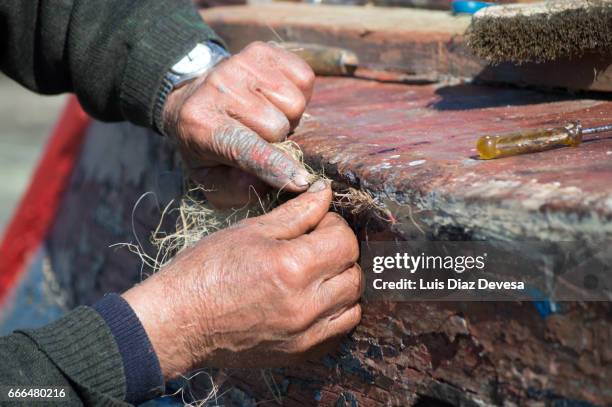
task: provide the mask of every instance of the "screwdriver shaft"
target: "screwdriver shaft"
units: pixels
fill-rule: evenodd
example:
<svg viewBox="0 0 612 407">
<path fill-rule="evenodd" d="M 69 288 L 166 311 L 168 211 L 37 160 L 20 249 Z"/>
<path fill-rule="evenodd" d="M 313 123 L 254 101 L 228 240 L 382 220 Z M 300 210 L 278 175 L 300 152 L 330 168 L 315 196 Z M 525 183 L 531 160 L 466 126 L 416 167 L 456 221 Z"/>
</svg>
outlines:
<svg viewBox="0 0 612 407">
<path fill-rule="evenodd" d="M 599 133 L 612 131 L 612 124 L 608 125 L 604 125 L 595 127 L 585 128 L 582 130 L 582 134 L 594 134 Z"/>
</svg>

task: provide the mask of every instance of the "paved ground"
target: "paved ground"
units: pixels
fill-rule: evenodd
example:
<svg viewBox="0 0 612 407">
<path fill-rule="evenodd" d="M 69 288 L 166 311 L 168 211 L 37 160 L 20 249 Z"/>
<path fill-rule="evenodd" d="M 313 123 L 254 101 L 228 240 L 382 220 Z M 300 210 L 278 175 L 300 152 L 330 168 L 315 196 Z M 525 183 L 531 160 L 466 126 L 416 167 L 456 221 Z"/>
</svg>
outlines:
<svg viewBox="0 0 612 407">
<path fill-rule="evenodd" d="M 0 220 L 0 232 L 4 228 L 21 195 L 27 184 L 31 173 L 43 148 L 50 128 L 55 121 L 66 96 L 38 96 L 16 84 L 0 74 Z"/>
</svg>

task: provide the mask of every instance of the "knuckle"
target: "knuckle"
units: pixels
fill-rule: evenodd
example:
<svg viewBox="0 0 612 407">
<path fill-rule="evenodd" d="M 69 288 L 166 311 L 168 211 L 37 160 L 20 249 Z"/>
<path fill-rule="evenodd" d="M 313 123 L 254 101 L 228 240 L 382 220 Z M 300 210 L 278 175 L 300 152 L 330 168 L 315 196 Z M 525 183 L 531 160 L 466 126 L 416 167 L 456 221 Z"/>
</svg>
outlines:
<svg viewBox="0 0 612 407">
<path fill-rule="evenodd" d="M 348 256 L 347 256 L 350 261 L 354 263 L 355 262 L 359 259 L 360 252 L 359 243 L 357 238 L 353 231 L 349 229 L 349 233 L 347 234 Z"/>
<path fill-rule="evenodd" d="M 352 244 L 357 244 L 357 240 L 355 234 L 347 222 L 341 216 L 337 215 L 336 219 L 334 219 L 334 225 L 333 223 L 334 233 L 338 234 L 341 238 L 345 239 Z"/>
<path fill-rule="evenodd" d="M 328 212 L 324 217 L 324 221 L 332 225 L 344 226 L 348 227 L 348 223 L 346 221 L 342 216 L 335 212 Z"/>
<path fill-rule="evenodd" d="M 353 327 L 357 326 L 361 320 L 362 316 L 362 308 L 360 304 L 357 304 L 349 310 L 349 317 L 352 328 Z"/>
<path fill-rule="evenodd" d="M 297 257 L 289 253 L 286 253 L 279 257 L 280 264 L 279 271 L 278 269 L 279 276 L 284 284 L 289 287 L 295 289 L 301 288 L 306 285 L 306 271 L 304 266 Z"/>
<path fill-rule="evenodd" d="M 354 295 L 353 298 L 355 301 L 359 299 L 363 291 L 364 285 L 364 281 L 363 274 L 359 266 L 356 265 L 350 269 L 351 273 L 350 277 L 351 287 L 354 291 L 353 292 Z"/>
<path fill-rule="evenodd" d="M 267 83 L 259 77 L 255 76 L 251 71 L 247 71 L 246 76 L 247 74 L 246 86 L 249 92 L 253 94 L 261 94 L 265 89 L 274 90 L 278 87 L 276 84 Z"/>
<path fill-rule="evenodd" d="M 235 223 L 228 226 L 225 230 L 240 230 L 241 233 L 245 233 L 258 232 L 261 226 L 262 222 L 259 216 L 258 217 L 250 218 L 243 219 Z"/>
<path fill-rule="evenodd" d="M 249 53 L 252 52 L 260 53 L 267 50 L 269 46 L 263 42 L 261 41 L 255 41 L 251 43 L 245 48 L 245 52 Z"/>
<path fill-rule="evenodd" d="M 286 324 L 290 331 L 295 332 L 302 332 L 310 325 L 311 319 L 308 313 L 307 308 L 294 299 L 292 298 L 286 306 L 287 314 L 287 320 Z"/>
<path fill-rule="evenodd" d="M 218 66 L 207 76 L 206 81 L 206 85 L 211 88 L 216 90 L 219 94 L 224 94 L 228 92 L 228 76 L 232 75 L 231 72 L 227 71 L 231 65 L 235 65 L 235 60 L 231 59 L 225 63 L 223 62 Z"/>
<path fill-rule="evenodd" d="M 303 59 L 289 51 L 280 49 L 281 53 L 278 54 L 283 64 L 290 68 L 292 71 L 292 76 L 294 84 L 303 91 L 309 92 L 313 87 L 316 77 L 314 72 L 308 63 Z"/>
<path fill-rule="evenodd" d="M 305 203 L 299 200 L 294 199 L 287 202 L 276 208 L 271 212 L 267 215 L 272 220 L 276 222 L 281 225 L 287 223 L 296 216 L 296 214 L 303 211 L 307 211 L 310 209 L 308 203 Z"/>
<path fill-rule="evenodd" d="M 302 64 L 296 69 L 295 76 L 296 81 L 298 86 L 302 89 L 309 90 L 314 86 L 315 76 L 314 72 L 306 62 L 302 61 Z"/>
<path fill-rule="evenodd" d="M 339 221 L 337 225 L 334 225 L 333 235 L 336 242 L 341 242 L 343 248 L 342 252 L 344 259 L 352 263 L 356 262 L 359 257 L 359 243 L 356 236 L 352 230 L 344 220 Z"/>
<path fill-rule="evenodd" d="M 305 97 L 301 94 L 300 94 L 293 97 L 290 105 L 288 109 L 287 113 L 290 119 L 295 120 L 300 118 L 303 114 L 306 108 L 306 102 Z"/>
<path fill-rule="evenodd" d="M 197 122 L 201 115 L 201 111 L 196 104 L 189 100 L 183 105 L 180 113 L 181 121 L 186 123 L 190 123 Z"/>
<path fill-rule="evenodd" d="M 283 118 L 279 118 L 276 122 L 276 131 L 282 139 L 286 138 L 285 137 L 289 132 L 290 128 L 290 124 L 288 119 L 284 116 L 281 117 Z"/>
<path fill-rule="evenodd" d="M 294 342 L 292 348 L 293 352 L 298 353 L 304 353 L 308 351 L 312 346 L 311 340 L 310 340 L 303 336 L 301 336 L 294 340 Z"/>
<path fill-rule="evenodd" d="M 274 141 L 281 141 L 285 138 L 288 133 L 290 129 L 290 125 L 289 121 L 286 116 L 274 108 L 267 108 L 262 114 L 261 116 L 275 139 Z"/>
<path fill-rule="evenodd" d="M 210 86 L 211 84 L 214 88 L 218 88 L 223 85 L 223 69 L 224 65 L 221 65 L 215 69 L 207 76 L 206 81 Z"/>
</svg>

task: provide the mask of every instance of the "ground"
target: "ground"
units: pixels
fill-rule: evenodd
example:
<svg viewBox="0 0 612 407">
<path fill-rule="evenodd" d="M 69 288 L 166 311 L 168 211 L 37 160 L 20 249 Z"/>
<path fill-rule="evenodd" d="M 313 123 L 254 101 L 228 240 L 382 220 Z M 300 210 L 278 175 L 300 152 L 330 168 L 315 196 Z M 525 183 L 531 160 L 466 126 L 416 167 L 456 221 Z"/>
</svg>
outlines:
<svg viewBox="0 0 612 407">
<path fill-rule="evenodd" d="M 44 144 L 51 128 L 57 117 L 66 96 L 39 96 L 22 87 L 1 74 L 0 76 L 0 165 L 2 169 L 0 173 L 0 232 L 4 229 L 21 195 L 28 184 L 29 179 L 40 154 L 44 148 Z"/>
</svg>

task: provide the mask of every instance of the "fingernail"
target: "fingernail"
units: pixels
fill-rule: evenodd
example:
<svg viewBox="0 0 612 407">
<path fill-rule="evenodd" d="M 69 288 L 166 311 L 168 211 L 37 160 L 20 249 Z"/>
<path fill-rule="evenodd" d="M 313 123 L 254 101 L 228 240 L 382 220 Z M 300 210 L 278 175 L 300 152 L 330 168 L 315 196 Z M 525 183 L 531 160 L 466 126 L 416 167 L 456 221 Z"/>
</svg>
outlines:
<svg viewBox="0 0 612 407">
<path fill-rule="evenodd" d="M 312 177 L 311 174 L 304 170 L 300 170 L 292 179 L 293 182 L 297 187 L 302 188 L 306 187 L 310 185 L 312 181 L 311 180 Z"/>
<path fill-rule="evenodd" d="M 318 180 L 309 187 L 308 192 L 313 193 L 319 192 L 323 190 L 327 187 L 327 183 L 323 180 L 322 179 Z"/>
</svg>

